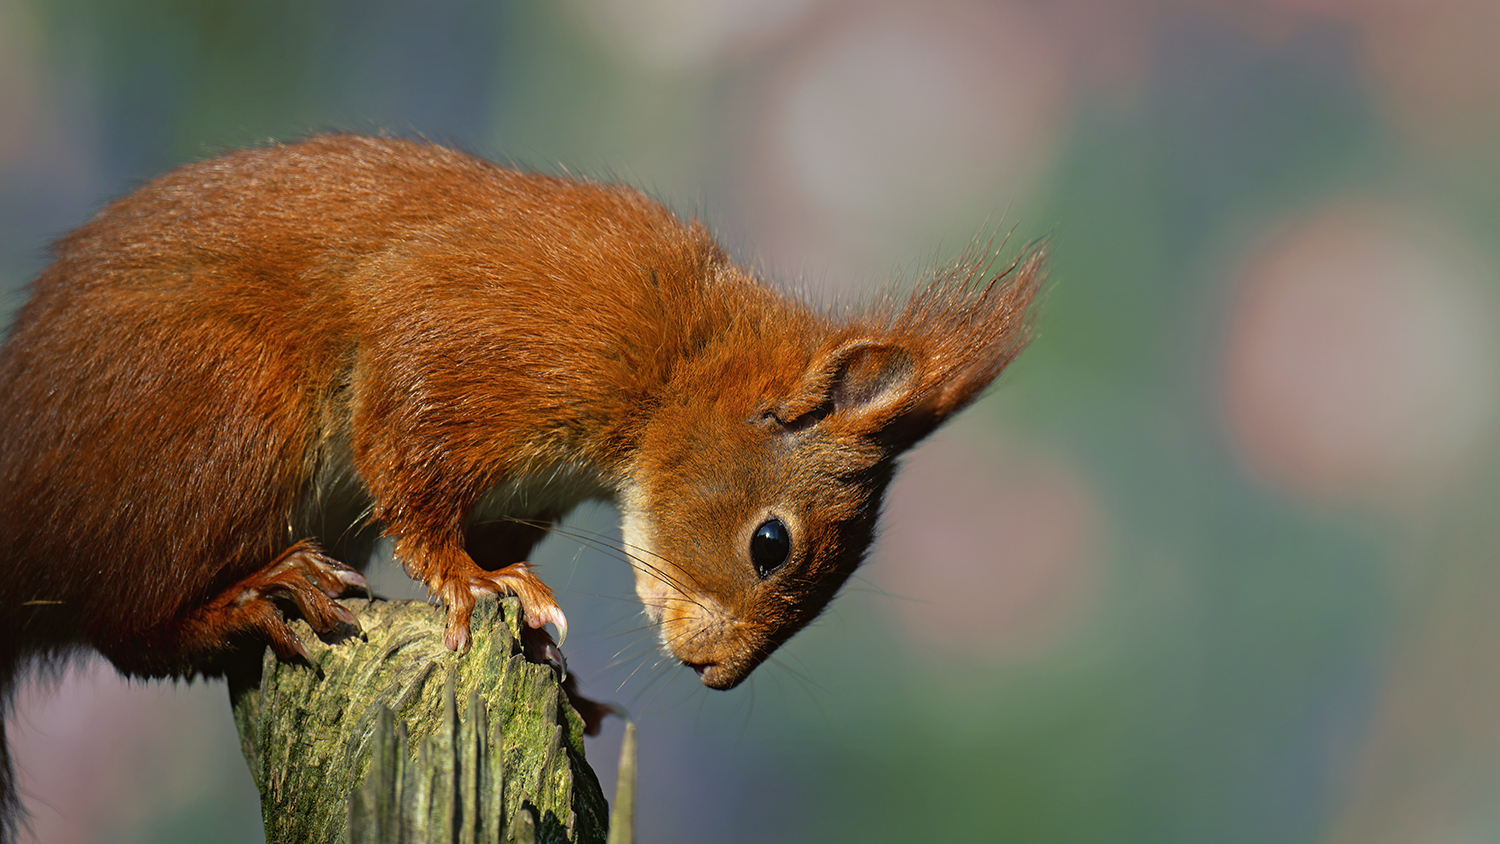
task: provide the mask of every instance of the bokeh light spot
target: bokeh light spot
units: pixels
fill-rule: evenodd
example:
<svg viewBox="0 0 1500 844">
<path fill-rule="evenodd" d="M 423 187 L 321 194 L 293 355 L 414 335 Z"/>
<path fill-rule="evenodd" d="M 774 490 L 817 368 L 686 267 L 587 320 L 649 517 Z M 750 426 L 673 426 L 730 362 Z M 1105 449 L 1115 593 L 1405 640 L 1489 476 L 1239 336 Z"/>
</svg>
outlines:
<svg viewBox="0 0 1500 844">
<path fill-rule="evenodd" d="M 773 264 L 826 266 L 829 242 L 854 253 L 853 265 L 881 263 L 917 244 L 927 250 L 955 229 L 976 233 L 985 219 L 998 220 L 1048 162 L 1058 133 L 1065 100 L 1065 57 L 1047 25 L 1016 6 L 946 3 L 868 6 L 813 39 L 778 72 L 760 123 L 754 193 L 772 207 L 763 214 L 772 231 L 754 232 L 757 243 L 775 252 Z"/>
<path fill-rule="evenodd" d="M 1271 238 L 1247 268 L 1232 318 L 1224 390 L 1229 426 L 1236 445 L 1252 471 L 1299 493 L 1325 498 L 1394 489 L 1438 476 L 1474 444 L 1491 419 L 1495 403 L 1492 312 L 1478 290 L 1474 269 L 1444 233 L 1394 210 L 1368 203 L 1334 207 Z"/>
</svg>

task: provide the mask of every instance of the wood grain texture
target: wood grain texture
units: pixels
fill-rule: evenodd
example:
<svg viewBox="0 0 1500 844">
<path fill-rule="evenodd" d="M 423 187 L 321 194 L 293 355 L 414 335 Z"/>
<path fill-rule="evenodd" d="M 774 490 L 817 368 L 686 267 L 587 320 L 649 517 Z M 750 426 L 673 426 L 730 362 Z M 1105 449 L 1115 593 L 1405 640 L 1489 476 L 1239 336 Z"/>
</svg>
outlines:
<svg viewBox="0 0 1500 844">
<path fill-rule="evenodd" d="M 329 646 L 305 629 L 298 629 L 312 657 L 312 667 L 281 662 L 268 650 L 261 664 L 230 671 L 231 698 L 246 760 L 260 790 L 268 842 L 483 842 L 508 840 L 514 826 L 532 825 L 540 842 L 603 842 L 606 834 L 606 804 L 599 783 L 584 757 L 582 722 L 568 705 L 552 668 L 527 661 L 515 636 L 520 615 L 516 599 L 478 602 L 474 617 L 474 645 L 469 654 L 460 657 L 442 646 L 445 611 L 421 602 L 345 601 L 364 627 L 365 636 Z M 350 836 L 351 799 L 357 834 Z M 366 780 L 374 765 L 377 781 Z"/>
</svg>

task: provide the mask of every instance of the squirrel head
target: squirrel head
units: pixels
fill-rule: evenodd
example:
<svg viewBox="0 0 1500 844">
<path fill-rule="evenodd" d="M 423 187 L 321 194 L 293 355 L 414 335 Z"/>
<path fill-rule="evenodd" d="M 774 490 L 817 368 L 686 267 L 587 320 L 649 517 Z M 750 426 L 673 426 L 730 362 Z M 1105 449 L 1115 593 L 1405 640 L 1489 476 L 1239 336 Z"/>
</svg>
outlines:
<svg viewBox="0 0 1500 844">
<path fill-rule="evenodd" d="M 979 396 L 1023 349 L 1031 334 L 1032 307 L 1043 281 L 1044 250 L 1036 247 L 998 275 L 988 276 L 988 263 L 962 260 L 905 299 L 887 297 L 848 321 L 811 321 L 797 330 L 774 332 L 753 324 L 725 333 L 673 376 L 679 385 L 645 425 L 622 499 L 623 537 L 635 570 L 637 591 L 668 650 L 716 690 L 733 688 L 790 637 L 817 617 L 865 557 L 898 456 Z"/>
</svg>

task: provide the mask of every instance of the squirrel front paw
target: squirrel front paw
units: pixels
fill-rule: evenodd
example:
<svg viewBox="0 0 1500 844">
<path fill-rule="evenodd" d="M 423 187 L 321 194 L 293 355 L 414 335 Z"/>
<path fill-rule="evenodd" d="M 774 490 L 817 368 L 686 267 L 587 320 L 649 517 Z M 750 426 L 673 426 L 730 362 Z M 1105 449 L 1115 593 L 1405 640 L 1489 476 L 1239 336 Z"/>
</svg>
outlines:
<svg viewBox="0 0 1500 844">
<path fill-rule="evenodd" d="M 450 579 L 434 592 L 442 598 L 449 612 L 444 641 L 449 650 L 466 653 L 470 646 L 470 622 L 476 597 L 513 595 L 519 598 L 527 625 L 531 628 L 541 628 L 550 623 L 558 630 L 558 646 L 565 641 L 568 628 L 567 621 L 552 592 L 533 572 L 527 563 L 521 562 L 493 571 L 476 570 Z"/>
</svg>

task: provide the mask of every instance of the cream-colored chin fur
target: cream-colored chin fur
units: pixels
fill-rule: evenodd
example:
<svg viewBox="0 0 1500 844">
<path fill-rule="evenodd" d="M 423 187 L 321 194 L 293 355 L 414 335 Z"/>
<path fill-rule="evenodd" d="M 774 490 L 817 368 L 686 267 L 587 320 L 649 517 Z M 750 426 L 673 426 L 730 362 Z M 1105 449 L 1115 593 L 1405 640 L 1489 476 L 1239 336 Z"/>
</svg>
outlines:
<svg viewBox="0 0 1500 844">
<path fill-rule="evenodd" d="M 659 568 L 661 561 L 655 557 L 654 543 L 649 519 L 642 510 L 634 506 L 633 496 L 628 491 L 621 500 L 622 518 L 621 525 L 622 541 L 634 573 L 635 587 L 647 616 L 653 624 L 661 624 L 666 605 L 674 598 L 681 597 L 666 581 L 670 574 L 663 575 L 654 570 Z"/>
</svg>

